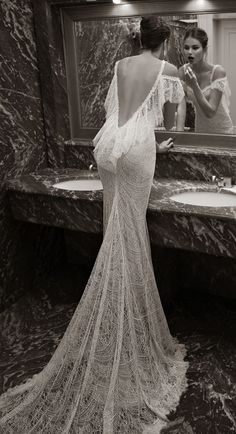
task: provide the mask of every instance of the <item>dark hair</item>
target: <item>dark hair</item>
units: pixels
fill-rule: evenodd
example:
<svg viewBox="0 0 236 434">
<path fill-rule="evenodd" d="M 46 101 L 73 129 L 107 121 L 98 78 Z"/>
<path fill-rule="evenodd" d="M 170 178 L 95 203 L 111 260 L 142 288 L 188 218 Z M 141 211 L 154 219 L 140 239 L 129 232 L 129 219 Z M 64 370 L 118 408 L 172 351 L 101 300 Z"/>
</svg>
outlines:
<svg viewBox="0 0 236 434">
<path fill-rule="evenodd" d="M 141 42 L 144 49 L 145 48 L 153 50 L 159 47 L 161 44 L 163 42 L 170 37 L 171 30 L 168 24 L 163 20 L 155 16 L 149 16 L 147 17 L 142 17 L 140 25 Z"/>
<path fill-rule="evenodd" d="M 205 49 L 207 47 L 208 43 L 208 37 L 206 31 L 198 27 L 191 27 L 193 28 L 189 28 L 185 33 L 184 37 L 184 41 L 189 37 L 191 37 L 197 39 L 201 44 L 203 49 Z"/>
</svg>

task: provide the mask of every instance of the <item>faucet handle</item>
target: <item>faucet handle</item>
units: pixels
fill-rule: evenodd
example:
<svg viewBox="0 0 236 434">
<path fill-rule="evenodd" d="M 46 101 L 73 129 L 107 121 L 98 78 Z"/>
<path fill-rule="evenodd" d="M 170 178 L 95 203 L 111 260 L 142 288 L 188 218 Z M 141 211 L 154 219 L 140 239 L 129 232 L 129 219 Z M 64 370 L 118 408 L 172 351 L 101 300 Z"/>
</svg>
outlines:
<svg viewBox="0 0 236 434">
<path fill-rule="evenodd" d="M 230 177 L 225 177 L 221 176 L 219 177 L 214 175 L 212 176 L 211 177 L 211 181 L 216 184 L 217 184 L 217 186 L 221 188 L 224 187 L 231 187 L 232 185 L 232 178 Z"/>
<path fill-rule="evenodd" d="M 225 178 L 219 176 L 213 175 L 211 177 L 211 181 L 216 184 L 220 181 L 221 181 Z"/>
<path fill-rule="evenodd" d="M 96 164 L 92 164 L 94 163 L 90 164 L 88 169 L 90 170 L 88 171 L 92 171 L 97 170 L 97 168 Z"/>
</svg>

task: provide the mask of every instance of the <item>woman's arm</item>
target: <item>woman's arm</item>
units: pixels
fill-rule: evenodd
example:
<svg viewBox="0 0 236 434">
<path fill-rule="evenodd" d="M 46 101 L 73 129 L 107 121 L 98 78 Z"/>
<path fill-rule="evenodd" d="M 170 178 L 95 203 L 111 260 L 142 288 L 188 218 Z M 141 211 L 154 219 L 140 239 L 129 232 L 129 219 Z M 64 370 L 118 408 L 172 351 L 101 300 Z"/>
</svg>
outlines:
<svg viewBox="0 0 236 434">
<path fill-rule="evenodd" d="M 179 76 L 181 80 L 185 93 L 185 97 L 178 105 L 177 109 L 176 128 L 177 131 L 184 131 L 186 115 L 186 85 L 184 81 L 184 68 L 182 67 L 180 67 L 179 72 Z"/>
<path fill-rule="evenodd" d="M 164 105 L 163 110 L 164 126 L 166 130 L 170 130 L 175 124 L 175 116 L 177 108 L 177 104 L 175 103 L 176 102 L 166 101 Z M 172 64 L 166 63 L 165 69 L 166 67 L 165 73 L 167 76 L 174 77 L 179 77 L 178 71 L 176 67 Z"/>
<path fill-rule="evenodd" d="M 167 152 L 174 147 L 174 140 L 176 139 L 170 138 L 166 140 L 161 142 L 161 143 L 156 142 L 156 147 L 157 153 L 165 153 Z"/>
<path fill-rule="evenodd" d="M 164 104 L 163 116 L 164 118 L 164 126 L 166 130 L 169 130 L 173 127 L 175 123 L 175 115 L 177 107 L 177 105 L 168 101 Z"/>
<path fill-rule="evenodd" d="M 186 115 L 186 99 L 184 98 L 181 103 L 178 104 L 177 111 L 176 126 L 176 130 L 179 131 L 184 131 Z"/>
<path fill-rule="evenodd" d="M 197 79 L 194 73 L 189 66 L 186 70 L 185 78 L 186 82 L 192 89 L 194 93 L 196 99 L 200 107 L 204 113 L 207 118 L 212 118 L 216 113 L 222 97 L 222 92 L 216 88 L 211 90 L 209 99 L 206 99 L 204 94 L 197 81 Z M 220 65 L 216 70 L 214 75 L 214 79 L 213 81 L 219 78 L 224 78 L 226 75 L 224 68 Z"/>
</svg>

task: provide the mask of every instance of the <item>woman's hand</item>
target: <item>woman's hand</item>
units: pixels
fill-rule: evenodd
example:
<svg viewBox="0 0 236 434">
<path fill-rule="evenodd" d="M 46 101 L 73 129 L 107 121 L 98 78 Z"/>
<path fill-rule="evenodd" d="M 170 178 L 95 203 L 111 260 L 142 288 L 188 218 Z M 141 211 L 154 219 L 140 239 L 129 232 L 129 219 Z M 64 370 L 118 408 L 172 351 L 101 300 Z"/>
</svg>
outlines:
<svg viewBox="0 0 236 434">
<path fill-rule="evenodd" d="M 170 138 L 160 143 L 157 143 L 156 141 L 157 151 L 159 153 L 165 153 L 167 152 L 174 147 L 174 143 L 173 142 L 175 139 Z"/>
<path fill-rule="evenodd" d="M 185 66 L 184 64 L 184 75 L 185 83 L 192 88 L 196 87 L 198 84 L 197 78 L 195 74 L 192 69 L 190 64 L 186 64 Z"/>
</svg>

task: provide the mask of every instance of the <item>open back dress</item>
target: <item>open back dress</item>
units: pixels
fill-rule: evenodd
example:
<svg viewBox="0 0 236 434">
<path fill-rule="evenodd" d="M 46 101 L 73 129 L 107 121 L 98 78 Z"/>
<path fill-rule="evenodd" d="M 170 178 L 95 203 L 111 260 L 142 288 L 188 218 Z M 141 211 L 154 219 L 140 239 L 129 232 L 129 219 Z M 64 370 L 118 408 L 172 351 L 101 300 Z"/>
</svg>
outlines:
<svg viewBox="0 0 236 434">
<path fill-rule="evenodd" d="M 106 121 L 94 140 L 95 148 L 94 152 L 104 191 L 104 238 L 93 269 L 84 292 L 65 333 L 52 357 L 43 370 L 24 383 L 6 391 L 0 398 L 0 434 L 134 434 L 149 433 L 158 434 L 168 422 L 167 414 L 178 405 L 180 397 L 186 386 L 186 372 L 188 364 L 185 360 L 185 347 L 171 336 L 158 293 L 152 264 L 146 220 L 146 213 L 155 167 L 156 149 L 154 127 L 163 123 L 163 106 L 166 101 L 179 103 L 184 95 L 180 79 L 163 75 L 164 60 L 158 76 L 143 102 L 123 126 L 119 127 L 119 108 L 117 78 L 117 63 L 105 104 L 107 115 Z"/>
</svg>

